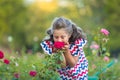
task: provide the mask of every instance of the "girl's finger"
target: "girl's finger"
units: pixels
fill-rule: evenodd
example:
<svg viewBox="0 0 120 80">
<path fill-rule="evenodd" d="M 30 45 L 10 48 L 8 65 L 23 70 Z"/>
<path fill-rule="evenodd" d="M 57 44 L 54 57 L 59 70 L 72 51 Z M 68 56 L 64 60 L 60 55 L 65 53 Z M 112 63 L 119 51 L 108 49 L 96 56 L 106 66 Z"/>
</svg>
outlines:
<svg viewBox="0 0 120 80">
<path fill-rule="evenodd" d="M 66 47 L 61 48 L 64 50 L 65 48 Z"/>
<path fill-rule="evenodd" d="M 64 41 L 65 45 L 68 45 L 70 43 L 65 41 L 65 43 Z"/>
</svg>

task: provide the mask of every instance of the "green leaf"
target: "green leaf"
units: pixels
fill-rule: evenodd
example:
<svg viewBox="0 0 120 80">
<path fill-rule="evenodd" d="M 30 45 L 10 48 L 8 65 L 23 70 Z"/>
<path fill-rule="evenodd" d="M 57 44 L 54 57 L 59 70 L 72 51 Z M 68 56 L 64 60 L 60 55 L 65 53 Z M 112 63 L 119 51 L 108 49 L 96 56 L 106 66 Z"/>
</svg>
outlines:
<svg viewBox="0 0 120 80">
<path fill-rule="evenodd" d="M 60 55 L 60 61 L 63 61 L 63 57 L 64 56 Z"/>
</svg>

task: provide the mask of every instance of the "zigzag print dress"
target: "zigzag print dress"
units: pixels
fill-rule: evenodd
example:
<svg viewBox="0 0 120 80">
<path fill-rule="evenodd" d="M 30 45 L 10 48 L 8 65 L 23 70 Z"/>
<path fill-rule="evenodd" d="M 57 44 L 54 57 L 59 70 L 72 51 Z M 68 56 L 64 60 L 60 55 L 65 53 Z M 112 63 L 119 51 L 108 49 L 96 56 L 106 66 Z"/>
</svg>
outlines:
<svg viewBox="0 0 120 80">
<path fill-rule="evenodd" d="M 84 53 L 83 48 L 87 41 L 83 39 L 77 39 L 74 43 L 70 44 L 70 49 L 69 47 L 72 56 L 79 56 L 79 59 L 76 65 L 73 67 L 72 68 L 68 65 L 67 64 L 66 68 L 58 69 L 58 71 L 60 75 L 61 80 L 88 80 L 88 62 L 86 58 Z M 49 54 L 52 54 L 52 49 L 53 43 L 50 41 L 44 41 L 39 45 L 41 45 L 44 51 Z"/>
</svg>

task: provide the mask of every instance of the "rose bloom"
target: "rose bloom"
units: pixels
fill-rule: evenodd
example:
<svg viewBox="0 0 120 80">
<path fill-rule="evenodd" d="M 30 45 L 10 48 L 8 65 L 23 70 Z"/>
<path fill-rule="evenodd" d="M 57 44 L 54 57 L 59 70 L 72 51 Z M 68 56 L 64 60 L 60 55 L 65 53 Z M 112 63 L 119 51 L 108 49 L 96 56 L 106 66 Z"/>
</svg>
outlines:
<svg viewBox="0 0 120 80">
<path fill-rule="evenodd" d="M 8 59 L 4 59 L 4 62 L 5 64 L 9 64 L 10 62 Z"/>
<path fill-rule="evenodd" d="M 14 77 L 18 79 L 20 76 L 20 74 L 18 73 L 14 73 Z"/>
<path fill-rule="evenodd" d="M 33 70 L 32 69 L 29 73 L 29 75 L 33 77 L 36 76 L 37 72 Z"/>
<path fill-rule="evenodd" d="M 63 48 L 65 44 L 63 43 L 65 42 L 62 42 L 56 41 L 58 42 L 54 42 L 54 47 L 58 49 L 62 49 L 62 46 Z"/>
<path fill-rule="evenodd" d="M 105 60 L 103 61 L 109 62 L 110 61 L 109 57 L 105 56 L 103 59 Z"/>
<path fill-rule="evenodd" d="M 95 42 L 92 42 L 91 46 L 90 44 L 90 49 L 93 49 L 98 50 L 99 49 L 99 45 Z"/>
<path fill-rule="evenodd" d="M 109 35 L 109 31 L 106 29 L 103 28 L 99 31 L 102 33 L 107 36 Z"/>
<path fill-rule="evenodd" d="M 3 59 L 4 58 L 4 54 L 1 50 L 0 52 L 0 59 Z"/>
<path fill-rule="evenodd" d="M 99 49 L 99 45 L 95 44 L 94 44 L 90 46 L 91 49 L 95 49 L 98 50 Z"/>
</svg>

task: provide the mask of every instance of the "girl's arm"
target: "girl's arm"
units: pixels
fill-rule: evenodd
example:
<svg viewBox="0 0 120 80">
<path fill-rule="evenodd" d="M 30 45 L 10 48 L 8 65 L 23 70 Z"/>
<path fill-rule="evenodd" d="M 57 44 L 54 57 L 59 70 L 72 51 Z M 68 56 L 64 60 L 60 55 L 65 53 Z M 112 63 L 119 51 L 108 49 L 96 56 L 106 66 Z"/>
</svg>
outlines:
<svg viewBox="0 0 120 80">
<path fill-rule="evenodd" d="M 65 59 L 67 63 L 68 63 L 70 67 L 74 67 L 76 64 L 78 60 L 78 56 L 72 56 L 69 49 L 65 51 L 64 54 Z"/>
<path fill-rule="evenodd" d="M 80 57 L 76 56 L 72 56 L 69 49 L 69 43 L 67 43 L 64 47 L 65 52 L 64 50 L 64 56 L 67 63 L 67 65 L 68 63 L 70 67 L 74 67 L 78 61 L 78 58 Z"/>
<path fill-rule="evenodd" d="M 66 62 L 65 57 L 62 53 L 63 61 L 61 61 L 61 67 L 64 68 L 66 67 Z"/>
</svg>

